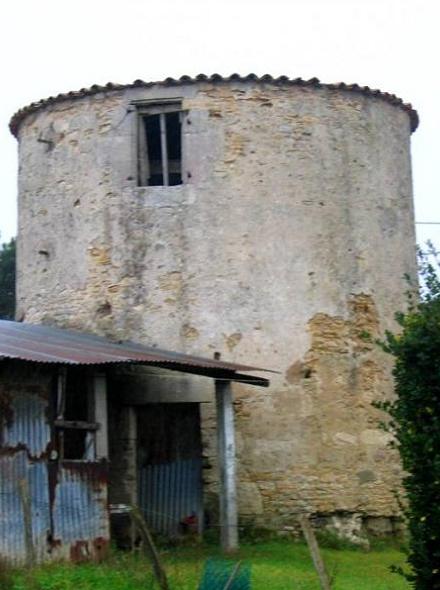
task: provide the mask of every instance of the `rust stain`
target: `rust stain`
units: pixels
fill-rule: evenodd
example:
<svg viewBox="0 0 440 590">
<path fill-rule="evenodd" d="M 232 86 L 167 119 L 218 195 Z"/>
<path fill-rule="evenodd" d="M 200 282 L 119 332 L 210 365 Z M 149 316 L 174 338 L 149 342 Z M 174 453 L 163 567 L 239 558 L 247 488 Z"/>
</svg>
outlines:
<svg viewBox="0 0 440 590">
<path fill-rule="evenodd" d="M 91 559 L 91 553 L 89 549 L 89 545 L 88 541 L 78 540 L 75 544 L 71 545 L 70 550 L 70 558 L 72 562 L 79 563 Z"/>
<path fill-rule="evenodd" d="M 102 537 L 98 537 L 93 540 L 93 550 L 94 558 L 99 561 L 103 560 L 108 554 L 110 545 L 108 540 Z"/>
<path fill-rule="evenodd" d="M 91 560 L 100 562 L 106 558 L 108 554 L 110 545 L 108 540 L 102 537 L 98 537 L 90 541 L 79 540 L 70 546 L 70 560 L 75 563 L 80 563 Z M 52 548 L 56 548 L 53 544 Z"/>
<path fill-rule="evenodd" d="M 107 484 L 108 480 L 108 461 L 104 460 L 92 463 L 73 461 L 63 461 L 63 467 L 66 471 L 77 474 L 88 483 L 100 488 L 103 484 Z"/>
</svg>

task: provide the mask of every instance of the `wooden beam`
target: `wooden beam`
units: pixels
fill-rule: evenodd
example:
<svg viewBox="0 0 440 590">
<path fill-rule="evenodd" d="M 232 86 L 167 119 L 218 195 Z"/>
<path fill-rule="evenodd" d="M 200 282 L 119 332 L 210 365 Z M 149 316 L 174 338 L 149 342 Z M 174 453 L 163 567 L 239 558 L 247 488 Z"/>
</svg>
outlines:
<svg viewBox="0 0 440 590">
<path fill-rule="evenodd" d="M 231 382 L 227 380 L 220 381 L 216 380 L 215 384 L 217 417 L 218 457 L 220 481 L 219 499 L 220 503 L 220 523 L 221 547 L 226 553 L 238 549 L 238 527 L 236 481 L 235 450 L 234 415 Z"/>
<path fill-rule="evenodd" d="M 127 472 L 126 474 L 127 480 L 130 484 L 130 501 L 133 505 L 137 505 L 138 501 L 137 463 L 137 446 L 138 442 L 137 415 L 136 407 L 128 406 L 120 411 L 126 412 L 127 422 Z"/>
<path fill-rule="evenodd" d="M 141 186 L 148 186 L 150 175 L 148 150 L 145 123 L 144 117 L 137 115 L 137 147 L 138 169 L 138 184 Z"/>
<path fill-rule="evenodd" d="M 163 186 L 169 186 L 169 179 L 168 156 L 167 140 L 166 125 L 166 116 L 163 112 L 159 115 L 160 123 L 161 149 L 162 164 L 163 182 Z"/>
<path fill-rule="evenodd" d="M 145 520 L 141 512 L 137 506 L 133 506 L 130 513 L 132 521 L 136 525 L 138 529 L 144 544 L 144 548 L 151 560 L 155 577 L 161 590 L 170 590 L 168 581 L 165 570 L 160 560 L 159 554 L 156 547 L 149 529 Z"/>
<path fill-rule="evenodd" d="M 62 420 L 58 419 L 54 421 L 55 428 L 72 429 L 87 430 L 92 431 L 100 429 L 100 424 L 93 422 L 80 421 L 66 420 Z"/>
<path fill-rule="evenodd" d="M 107 395 L 106 374 L 95 374 L 93 377 L 93 388 L 94 410 L 94 421 L 99 424 L 99 428 L 96 432 L 96 460 L 104 459 L 108 459 L 108 428 L 107 405 Z"/>
<path fill-rule="evenodd" d="M 30 489 L 28 480 L 25 478 L 18 481 L 19 491 L 23 514 L 23 526 L 25 543 L 26 553 L 26 565 L 30 568 L 34 566 L 36 562 L 36 558 L 35 549 L 33 541 L 32 513 Z"/>
<path fill-rule="evenodd" d="M 331 582 L 328 574 L 326 570 L 325 565 L 320 552 L 318 543 L 312 527 L 307 516 L 301 515 L 299 519 L 303 534 L 308 545 L 316 572 L 317 572 L 322 590 L 331 590 Z"/>
</svg>

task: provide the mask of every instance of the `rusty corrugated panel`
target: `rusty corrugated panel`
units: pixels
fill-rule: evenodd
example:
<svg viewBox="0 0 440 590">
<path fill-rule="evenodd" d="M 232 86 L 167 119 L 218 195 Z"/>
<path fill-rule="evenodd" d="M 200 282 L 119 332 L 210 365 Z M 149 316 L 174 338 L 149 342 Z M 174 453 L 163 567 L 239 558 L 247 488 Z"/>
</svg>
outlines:
<svg viewBox="0 0 440 590">
<path fill-rule="evenodd" d="M 26 553 L 23 520 L 23 512 L 20 500 L 19 485 L 19 481 L 27 476 L 27 456 L 25 451 L 22 451 L 7 455 L 1 454 L 0 459 L 0 557 L 8 562 L 17 563 L 26 559 Z"/>
<path fill-rule="evenodd" d="M 47 465 L 45 455 L 50 439 L 50 428 L 47 421 L 47 400 L 40 393 L 27 391 L 24 385 L 22 390 L 18 385 L 8 397 L 8 404 L 4 406 L 1 426 L 0 471 L 0 555 L 9 561 L 19 563 L 26 559 L 26 549 L 24 533 L 24 516 L 20 488 L 21 482 L 25 482 L 30 494 L 32 522 L 32 535 L 35 557 L 39 560 L 44 559 L 47 549 L 46 541 L 50 527 Z"/>
<path fill-rule="evenodd" d="M 24 516 L 20 493 L 20 480 L 26 480 L 28 484 L 31 500 L 32 528 L 32 537 L 36 560 L 43 561 L 47 556 L 47 539 L 50 527 L 47 465 L 45 461 L 31 462 L 26 451 L 22 450 L 8 454 L 0 453 L 0 556 L 9 562 L 18 564 L 26 561 L 26 548 L 24 530 Z"/>
<path fill-rule="evenodd" d="M 47 421 L 46 411 L 47 405 L 47 400 L 35 394 L 29 393 L 25 391 L 16 391 L 10 401 L 9 408 L 11 418 L 3 429 L 3 439 L 2 443 L 3 447 L 16 448 L 25 447 L 30 455 L 34 458 L 40 457 L 46 451 L 48 443 L 50 439 L 50 427 Z"/>
<path fill-rule="evenodd" d="M 23 564 L 29 557 L 25 534 L 25 521 L 21 489 L 24 484 L 29 491 L 33 558 L 40 562 L 52 557 L 62 557 L 78 560 L 88 557 L 99 558 L 105 553 L 109 540 L 109 528 L 107 506 L 107 468 L 105 464 L 95 463 L 50 461 L 48 455 L 51 432 L 47 417 L 48 400 L 42 396 L 40 388 L 34 387 L 35 391 L 29 391 L 30 385 L 25 384 L 22 390 L 18 384 L 3 404 L 3 412 L 0 418 L 0 557 L 14 564 Z"/>
<path fill-rule="evenodd" d="M 268 384 L 267 380 L 246 376 L 233 375 L 238 371 L 268 371 L 266 369 L 178 353 L 128 342 L 122 343 L 115 343 L 98 336 L 57 328 L 0 320 L 0 357 L 37 362 L 82 365 L 95 365 L 113 363 L 135 363 L 156 365 L 177 370 L 197 372 L 215 377 L 224 372 L 228 373 L 227 377 L 231 379 L 257 381 L 255 384 Z"/>
<path fill-rule="evenodd" d="M 99 558 L 105 553 L 110 539 L 107 500 L 107 484 L 105 467 L 95 463 L 66 462 L 59 467 L 54 499 L 53 510 L 54 543 L 60 545 L 62 554 L 66 556 L 66 550 L 70 551 L 68 557 L 75 561 L 88 558 Z"/>
</svg>

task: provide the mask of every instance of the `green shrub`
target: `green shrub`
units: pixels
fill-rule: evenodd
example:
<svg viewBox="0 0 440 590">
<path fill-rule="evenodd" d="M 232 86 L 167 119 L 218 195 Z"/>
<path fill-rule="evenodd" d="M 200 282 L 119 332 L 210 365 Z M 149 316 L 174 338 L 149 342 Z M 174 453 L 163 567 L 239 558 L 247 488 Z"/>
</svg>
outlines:
<svg viewBox="0 0 440 590">
<path fill-rule="evenodd" d="M 421 258 L 421 276 L 423 284 L 419 299 L 410 298 L 409 311 L 396 315 L 402 330 L 399 335 L 387 334 L 385 347 L 395 358 L 394 373 L 397 397 L 395 401 L 379 404 L 391 417 L 389 426 L 394 435 L 406 475 L 403 482 L 407 500 L 406 514 L 409 533 L 409 546 L 408 561 L 412 568 L 412 573 L 406 576 L 417 590 L 440 590 L 440 280 L 433 265 L 429 264 L 426 257 Z"/>
</svg>

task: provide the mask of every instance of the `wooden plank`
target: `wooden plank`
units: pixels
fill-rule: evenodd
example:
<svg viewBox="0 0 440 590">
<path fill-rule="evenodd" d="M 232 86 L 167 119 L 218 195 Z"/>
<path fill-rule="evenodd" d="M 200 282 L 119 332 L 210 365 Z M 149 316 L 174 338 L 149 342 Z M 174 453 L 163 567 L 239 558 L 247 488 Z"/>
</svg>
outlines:
<svg viewBox="0 0 440 590">
<path fill-rule="evenodd" d="M 226 583 L 223 589 L 224 590 L 230 590 L 234 581 L 235 580 L 241 566 L 242 561 L 239 561 L 234 567 L 229 578 Z"/>
<path fill-rule="evenodd" d="M 127 456 L 127 478 L 130 482 L 130 502 L 133 504 L 137 504 L 138 500 L 137 463 L 138 463 L 137 456 L 138 438 L 137 419 L 137 410 L 132 406 L 128 406 L 120 411 L 126 412 L 127 434 L 127 438 L 126 442 L 128 451 Z"/>
<path fill-rule="evenodd" d="M 64 419 L 65 408 L 66 404 L 66 391 L 67 369 L 63 367 L 59 369 L 57 377 L 57 385 L 56 416 L 60 419 Z M 64 457 L 64 432 L 61 430 L 58 434 L 58 452 L 60 457 Z"/>
<path fill-rule="evenodd" d="M 64 417 L 66 398 L 66 377 L 67 373 L 66 368 L 62 367 L 58 372 L 57 379 L 57 400 L 56 404 L 57 408 L 56 413 L 58 418 L 62 419 Z"/>
<path fill-rule="evenodd" d="M 107 391 L 106 378 L 105 374 L 95 374 L 93 377 L 93 388 L 94 410 L 94 421 L 100 425 L 100 427 L 96 433 L 96 460 L 104 459 L 108 459 L 108 427 L 107 404 Z"/>
<path fill-rule="evenodd" d="M 231 382 L 227 380 L 222 381 L 216 380 L 215 384 L 217 416 L 218 457 L 220 477 L 220 525 L 221 547 L 226 552 L 235 551 L 238 547 L 238 527 L 236 481 L 235 450 L 234 413 L 233 407 Z"/>
<path fill-rule="evenodd" d="M 130 514 L 132 519 L 138 529 L 147 552 L 150 557 L 156 579 L 161 590 L 170 590 L 170 589 L 165 571 L 160 561 L 159 555 L 148 527 L 141 512 L 137 506 L 132 506 Z"/>
<path fill-rule="evenodd" d="M 138 114 L 137 121 L 137 135 L 138 139 L 137 144 L 138 169 L 139 181 L 139 186 L 147 186 L 150 176 L 148 152 L 147 139 L 144 117 Z"/>
<path fill-rule="evenodd" d="M 320 552 L 317 540 L 312 527 L 307 516 L 301 515 L 299 520 L 302 530 L 310 551 L 316 572 L 317 572 L 322 590 L 331 590 L 331 584 L 330 579 L 326 570 L 325 565 Z"/>
<path fill-rule="evenodd" d="M 64 420 L 58 419 L 54 421 L 54 426 L 58 428 L 69 429 L 75 429 L 92 431 L 97 430 L 100 428 L 99 424 L 95 422 L 78 421 L 70 420 Z"/>
<path fill-rule="evenodd" d="M 163 182 L 163 186 L 169 186 L 169 179 L 168 156 L 167 142 L 166 129 L 166 116 L 163 112 L 159 115 L 160 123 L 161 145 L 162 166 Z"/>
<path fill-rule="evenodd" d="M 26 554 L 26 565 L 29 567 L 33 567 L 36 562 L 35 548 L 33 543 L 32 524 L 31 500 L 28 479 L 21 479 L 19 482 L 19 491 L 23 514 L 23 523 Z"/>
<path fill-rule="evenodd" d="M 143 114 L 151 116 L 152 115 L 164 113 L 173 113 L 180 112 L 181 104 L 174 102 L 170 104 L 164 104 L 161 102 L 160 104 L 148 106 L 139 106 L 138 111 Z"/>
</svg>

